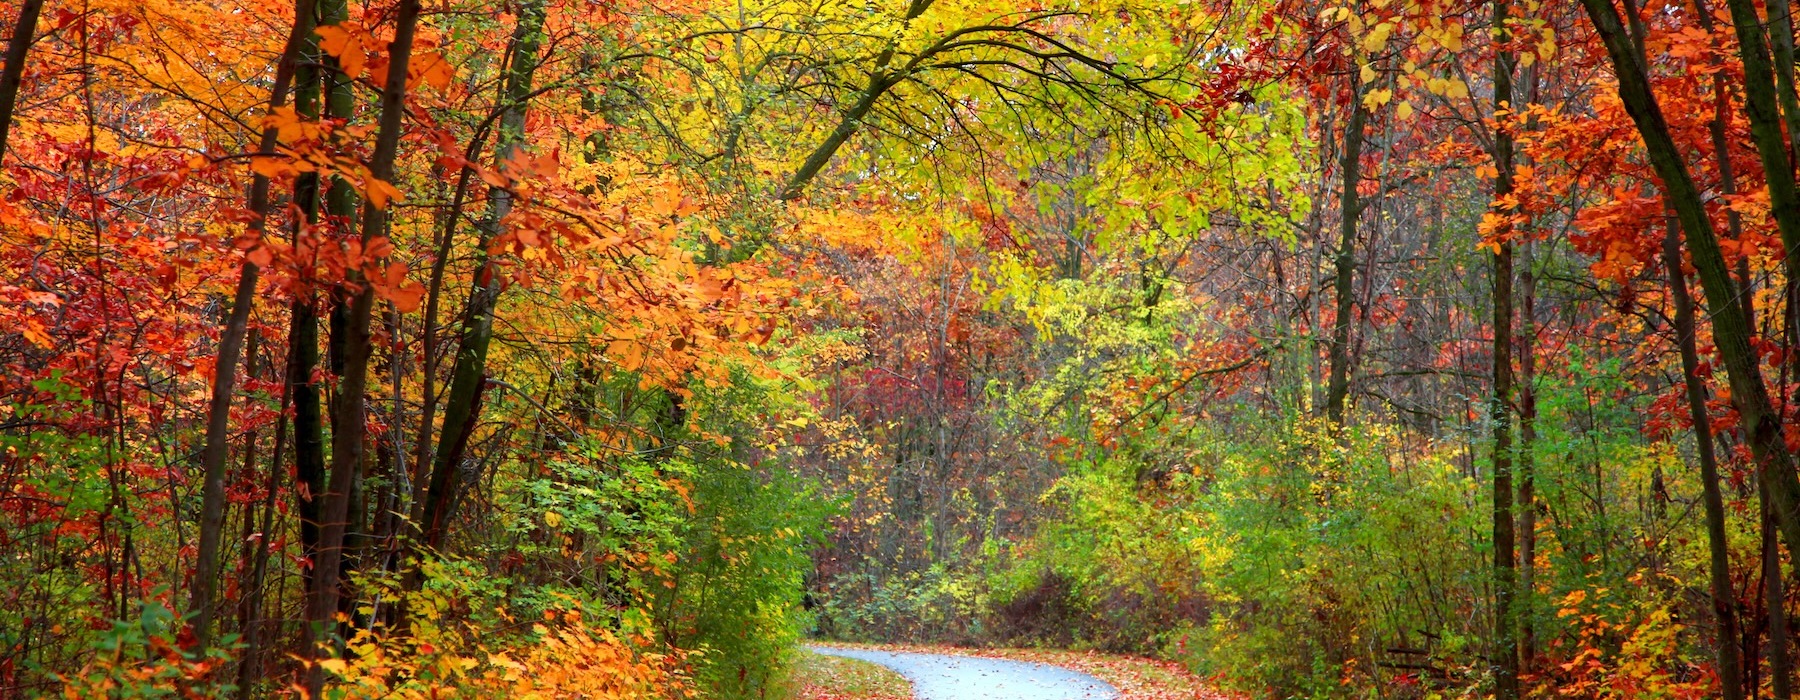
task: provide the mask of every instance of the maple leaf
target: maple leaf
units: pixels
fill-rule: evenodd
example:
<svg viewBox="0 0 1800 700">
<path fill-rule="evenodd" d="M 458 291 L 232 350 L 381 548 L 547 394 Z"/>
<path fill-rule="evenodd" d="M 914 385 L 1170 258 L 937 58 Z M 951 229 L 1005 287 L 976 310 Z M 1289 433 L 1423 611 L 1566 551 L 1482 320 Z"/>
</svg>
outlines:
<svg viewBox="0 0 1800 700">
<path fill-rule="evenodd" d="M 28 318 L 19 330 L 29 342 L 43 349 L 50 349 L 54 347 L 54 342 L 50 335 L 46 333 L 43 324 L 35 319 Z"/>
<path fill-rule="evenodd" d="M 409 89 L 424 85 L 430 86 L 441 91 L 447 89 L 454 78 L 454 70 L 438 51 L 427 51 L 415 55 L 409 66 Z"/>
<path fill-rule="evenodd" d="M 250 263 L 262 268 L 268 267 L 273 260 L 273 253 L 268 245 L 259 245 L 246 251 L 246 258 Z"/>
<path fill-rule="evenodd" d="M 390 183 L 376 178 L 368 178 L 364 183 L 364 193 L 371 205 L 377 208 L 386 208 L 391 201 L 402 199 L 402 193 Z"/>
<path fill-rule="evenodd" d="M 270 179 L 279 179 L 293 174 L 297 171 L 289 157 L 278 155 L 256 155 L 251 157 L 249 167 L 252 172 Z"/>
<path fill-rule="evenodd" d="M 347 79 L 354 80 L 361 76 L 367 64 L 367 51 L 364 46 L 364 40 L 367 36 L 367 30 L 355 24 L 347 22 L 335 25 L 323 25 L 315 28 L 314 32 L 321 37 L 320 48 L 339 61 L 339 68 Z"/>
</svg>

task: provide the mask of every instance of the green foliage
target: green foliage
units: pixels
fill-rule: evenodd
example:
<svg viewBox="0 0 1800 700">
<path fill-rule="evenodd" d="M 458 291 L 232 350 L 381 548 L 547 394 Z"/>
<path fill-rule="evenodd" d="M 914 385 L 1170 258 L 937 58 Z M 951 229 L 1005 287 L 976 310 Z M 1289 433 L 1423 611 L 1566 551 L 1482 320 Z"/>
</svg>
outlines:
<svg viewBox="0 0 1800 700">
<path fill-rule="evenodd" d="M 657 621 L 679 648 L 694 649 L 701 656 L 696 678 L 711 696 L 724 698 L 761 697 L 784 676 L 786 663 L 805 623 L 801 603 L 802 579 L 808 567 L 810 545 L 826 515 L 826 507 L 790 475 L 722 463 L 698 470 L 694 476 L 693 512 L 677 529 L 682 543 L 668 588 L 657 596 Z"/>
<path fill-rule="evenodd" d="M 144 499 L 116 487 L 115 445 L 104 435 L 35 428 L 81 418 L 89 408 L 79 389 L 63 380 L 60 374 L 32 382 L 43 403 L 4 406 L 10 422 L 28 429 L 0 431 L 0 494 L 0 512 L 9 518 L 0 540 L 11 554 L 0 557 L 0 581 L 5 581 L 7 605 L 0 605 L 0 650 L 7 650 L 28 682 L 77 666 L 103 652 L 112 654 L 120 665 L 147 658 L 149 641 L 167 637 L 166 606 L 158 600 L 129 605 L 93 573 L 116 565 L 97 554 L 92 542 L 103 533 L 133 524 Z M 106 617 L 140 615 L 130 622 L 90 618 L 97 606 L 106 610 Z"/>
<path fill-rule="evenodd" d="M 1384 425 L 1338 430 L 1320 420 L 1142 437 L 1103 459 L 1073 464 L 1044 498 L 1054 513 L 1025 542 L 992 551 L 988 616 L 997 641 L 1024 631 L 1024 641 L 1154 652 L 1183 661 L 1196 671 L 1262 697 L 1358 697 L 1363 687 L 1466 688 L 1482 684 L 1490 615 L 1487 455 L 1472 449 L 1487 428 L 1479 422 L 1462 427 L 1469 440 L 1423 441 Z M 1611 688 L 1636 674 L 1691 693 L 1698 687 L 1680 659 L 1708 653 L 1677 622 L 1695 599 L 1680 582 L 1705 579 L 1706 544 L 1677 506 L 1698 501 L 1699 483 L 1670 442 L 1647 442 L 1634 427 L 1646 399 L 1629 392 L 1617 362 L 1577 362 L 1567 369 L 1573 381 L 1540 387 L 1539 439 L 1520 462 L 1533 464 L 1545 515 L 1539 522 L 1534 588 L 1519 604 L 1553 663 L 1531 679 L 1542 688 Z M 1755 522 L 1739 513 L 1728 522 L 1735 542 L 1751 548 Z M 1132 455 L 1182 455 L 1177 467 L 1165 470 Z M 1036 628 L 1016 624 L 1025 618 L 1043 621 Z"/>
<path fill-rule="evenodd" d="M 122 700 L 165 698 L 230 698 L 236 689 L 211 671 L 230 661 L 235 639 L 222 640 L 221 646 L 202 652 L 185 649 L 177 637 L 181 627 L 175 614 L 160 602 L 151 601 L 142 606 L 136 619 L 116 621 L 93 641 L 91 660 L 76 673 L 58 677 L 66 697 L 104 698 Z"/>
<path fill-rule="evenodd" d="M 905 639 L 969 643 L 986 638 L 985 619 L 988 608 L 987 589 L 980 577 L 962 569 L 952 569 L 948 563 L 938 563 L 924 569 L 893 572 L 885 577 L 869 570 L 839 577 L 833 581 L 833 591 L 824 594 L 815 630 L 823 636 L 847 640 L 872 641 Z"/>
<path fill-rule="evenodd" d="M 758 441 L 771 415 L 800 408 L 779 383 L 737 374 L 731 387 L 696 395 L 696 423 L 717 432 L 710 439 L 695 439 L 661 464 L 662 473 L 681 475 L 670 536 L 680 544 L 666 553 L 668 577 L 649 589 L 655 623 L 672 645 L 697 654 L 696 682 L 707 697 L 732 698 L 766 697 L 776 693 L 806 620 L 801 597 L 812 550 L 833 507 L 815 494 L 814 487 L 787 470 L 780 455 Z"/>
<path fill-rule="evenodd" d="M 1142 466 L 1124 458 L 1107 458 L 1096 463 L 1075 465 L 1045 497 L 1058 515 L 1038 530 L 1035 540 L 1011 552 L 1013 558 L 1004 565 L 1012 571 L 997 576 L 996 615 L 1010 636 L 1127 651 L 1159 649 L 1185 635 L 1205 605 L 1199 566 L 1208 555 L 1199 531 L 1205 525 L 1197 512 L 1170 501 L 1143 500 Z"/>
<path fill-rule="evenodd" d="M 520 629 L 518 622 L 570 610 L 623 636 L 644 635 L 680 652 L 696 689 L 704 698 L 764 698 L 785 675 L 787 661 L 807 620 L 800 598 L 810 553 L 833 506 L 788 470 L 780 450 L 762 443 L 772 416 L 803 409 L 781 383 L 738 372 L 721 388 L 700 387 L 679 399 L 674 392 L 640 390 L 629 374 L 606 381 L 601 395 L 631 396 L 632 418 L 645 426 L 639 434 L 586 433 L 548 442 L 545 450 L 508 463 L 490 481 L 491 518 L 463 536 L 492 552 L 485 558 L 428 562 L 425 595 L 413 597 L 413 624 L 436 636 L 438 619 L 460 631 Z M 592 412 L 612 408 L 592 405 L 578 409 Z M 377 581 L 363 581 L 365 588 L 380 589 Z"/>
<path fill-rule="evenodd" d="M 1479 622 L 1468 619 L 1469 606 L 1480 598 L 1484 556 L 1466 537 L 1482 526 L 1481 483 L 1454 463 L 1453 452 L 1405 445 L 1395 436 L 1377 431 L 1352 431 L 1337 440 L 1328 424 L 1306 422 L 1267 429 L 1248 440 L 1219 443 L 1216 468 L 1196 476 L 1200 490 L 1195 506 L 1207 514 L 1206 537 L 1222 548 L 1204 574 L 1217 605 L 1213 618 L 1184 656 L 1206 672 L 1227 674 L 1249 688 L 1270 689 L 1280 695 L 1320 696 L 1342 692 L 1341 678 L 1360 667 L 1367 672 L 1382 658 L 1383 645 L 1448 653 L 1479 633 Z"/>
<path fill-rule="evenodd" d="M 634 614 L 635 609 L 624 605 L 645 598 L 667 574 L 664 558 L 681 547 L 679 528 L 688 508 L 685 480 L 691 477 L 687 464 L 653 461 L 634 455 L 609 459 L 609 449 L 593 441 L 581 441 L 544 462 L 544 475 L 526 479 L 515 493 L 516 503 L 502 510 L 514 519 L 507 525 L 519 543 L 515 550 L 524 560 L 520 566 L 541 569 L 565 563 L 577 567 L 559 580 L 548 581 L 543 587 L 514 594 L 515 606 L 524 605 L 527 616 L 543 608 L 564 606 L 568 597 L 599 590 L 598 598 Z M 591 570 L 592 562 L 604 562 L 604 566 Z"/>
</svg>

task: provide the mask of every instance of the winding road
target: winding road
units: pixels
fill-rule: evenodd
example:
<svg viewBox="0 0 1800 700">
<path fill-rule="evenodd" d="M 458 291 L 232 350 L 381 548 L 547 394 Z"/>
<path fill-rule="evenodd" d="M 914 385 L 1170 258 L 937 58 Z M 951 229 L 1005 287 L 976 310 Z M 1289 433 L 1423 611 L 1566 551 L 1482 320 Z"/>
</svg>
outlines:
<svg viewBox="0 0 1800 700">
<path fill-rule="evenodd" d="M 915 696 L 920 700 L 1113 700 L 1118 694 L 1110 685 L 1092 676 L 1046 664 L 965 656 L 904 652 L 892 652 L 819 646 L 809 646 L 813 652 L 868 661 L 894 670 L 912 682 Z"/>
</svg>

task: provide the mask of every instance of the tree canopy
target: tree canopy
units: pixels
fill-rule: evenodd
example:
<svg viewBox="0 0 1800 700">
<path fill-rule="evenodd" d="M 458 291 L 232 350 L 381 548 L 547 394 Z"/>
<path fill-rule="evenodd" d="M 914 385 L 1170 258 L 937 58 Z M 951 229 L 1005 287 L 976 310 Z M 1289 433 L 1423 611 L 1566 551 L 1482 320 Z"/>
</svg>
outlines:
<svg viewBox="0 0 1800 700">
<path fill-rule="evenodd" d="M 1800 113 L 1790 1 L 1436 0 L 729 0 L 13 0 L 0 12 L 0 697 L 785 697 L 812 682 L 791 672 L 800 639 L 1090 649 L 1160 657 L 1246 698 L 1789 698 L 1800 477 Z"/>
</svg>

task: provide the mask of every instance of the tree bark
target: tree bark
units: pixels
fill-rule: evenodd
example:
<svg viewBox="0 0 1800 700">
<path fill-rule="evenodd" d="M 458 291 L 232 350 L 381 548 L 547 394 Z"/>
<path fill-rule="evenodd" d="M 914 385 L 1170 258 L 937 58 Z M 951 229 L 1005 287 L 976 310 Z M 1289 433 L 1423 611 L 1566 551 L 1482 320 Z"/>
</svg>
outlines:
<svg viewBox="0 0 1800 700">
<path fill-rule="evenodd" d="M 438 400 L 436 383 L 439 353 L 437 327 L 446 270 L 452 251 L 458 221 L 462 215 L 473 172 L 471 167 L 462 167 L 459 171 L 450 206 L 444 217 L 443 230 L 438 241 L 427 286 L 427 299 L 421 325 L 421 382 L 420 413 L 414 447 L 413 473 L 408 476 L 415 483 L 426 475 L 425 471 L 433 458 L 434 423 Z M 471 159 L 485 138 L 477 135 L 478 142 L 469 148 Z"/>
<path fill-rule="evenodd" d="M 1727 700 L 1743 699 L 1742 661 L 1739 646 L 1740 628 L 1736 596 L 1732 588 L 1725 515 L 1707 403 L 1707 390 L 1699 374 L 1699 360 L 1695 336 L 1695 314 L 1682 264 L 1678 228 L 1672 219 L 1668 224 L 1663 246 L 1663 260 L 1674 310 L 1674 328 L 1685 378 L 1684 387 L 1695 436 L 1696 450 L 1700 466 L 1709 556 L 1710 591 L 1714 613 L 1718 623 L 1718 643 L 1716 651 L 1722 698 Z"/>
<path fill-rule="evenodd" d="M 319 296 L 310 288 L 298 292 L 290 305 L 286 380 L 288 395 L 294 409 L 294 439 L 297 513 L 299 518 L 302 553 L 310 562 L 317 557 L 321 500 L 325 491 L 325 458 L 321 392 L 313 377 L 319 363 Z M 298 75 L 295 102 L 297 116 L 308 121 L 320 119 L 324 100 L 323 84 L 330 81 L 334 98 L 340 89 L 347 94 L 348 83 L 338 79 L 334 58 L 322 54 L 316 35 L 308 37 Z M 294 242 L 299 243 L 302 226 L 317 225 L 321 219 L 321 179 L 315 171 L 296 177 L 294 200 L 303 218 L 295 225 Z M 323 0 L 318 9 L 323 25 L 341 21 L 347 13 L 344 0 Z M 314 579 L 311 569 L 303 569 L 304 589 L 310 593 Z M 347 105 L 343 112 L 330 108 L 331 117 L 348 118 Z"/>
<path fill-rule="evenodd" d="M 38 16 L 43 10 L 43 0 L 26 0 L 18 9 L 18 22 L 13 23 L 13 38 L 5 47 L 5 66 L 0 68 L 0 165 L 5 163 L 5 138 L 13 126 L 13 111 L 18 105 L 18 86 L 25 77 L 25 56 L 31 52 L 31 41 L 38 31 Z"/>
<path fill-rule="evenodd" d="M 350 305 L 344 345 L 344 366 L 336 400 L 338 424 L 334 426 L 330 480 L 324 498 L 318 555 L 314 566 L 316 582 L 308 602 L 306 619 L 313 635 L 311 653 L 316 662 L 330 636 L 339 600 L 339 579 L 351 494 L 364 457 L 366 428 L 365 406 L 372 345 L 369 329 L 375 290 L 359 273 L 352 272 L 353 281 L 361 283 Z M 391 183 L 405 114 L 406 81 L 420 10 L 420 0 L 400 0 L 396 9 L 394 38 L 389 47 L 389 67 L 381 96 L 376 143 L 369 162 L 371 178 Z M 362 209 L 361 236 L 365 243 L 383 235 L 387 225 L 387 210 L 372 203 Z M 317 697 L 324 684 L 324 669 L 315 662 L 308 670 L 306 687 L 311 697 Z"/>
<path fill-rule="evenodd" d="M 35 31 L 44 0 L 23 0 L 6 53 L 4 66 L 0 66 L 0 163 L 3 163 L 7 147 L 7 140 L 21 82 L 25 60 L 35 35 Z"/>
<path fill-rule="evenodd" d="M 1518 700 L 1520 692 L 1517 649 L 1516 580 L 1512 426 L 1513 254 L 1510 225 L 1492 233 L 1495 248 L 1492 288 L 1492 361 L 1493 393 L 1491 404 L 1493 459 L 1493 500 L 1492 523 L 1495 606 L 1494 637 L 1492 661 L 1497 700 Z M 1513 56 L 1510 51 L 1497 49 L 1493 68 L 1495 129 L 1493 159 L 1496 172 L 1493 193 L 1494 205 L 1502 216 L 1512 215 L 1502 202 L 1512 194 L 1514 143 L 1508 122 L 1512 105 Z M 1509 0 L 1496 0 L 1494 7 L 1494 32 L 1502 34 L 1511 9 Z"/>
<path fill-rule="evenodd" d="M 1535 302 L 1536 280 L 1532 266 L 1531 242 L 1525 244 L 1524 269 L 1520 271 L 1520 300 L 1518 341 L 1520 374 L 1518 385 L 1520 429 L 1517 470 L 1517 525 L 1519 574 L 1518 578 L 1520 595 L 1529 601 L 1535 592 L 1536 523 L 1535 462 L 1533 450 L 1536 440 L 1537 406 L 1535 388 L 1536 365 L 1535 360 Z M 1521 673 L 1531 673 L 1536 654 L 1536 628 L 1530 615 L 1522 615 L 1519 626 L 1518 653 Z"/>
<path fill-rule="evenodd" d="M 194 616 L 193 631 L 198 646 L 203 649 L 211 643 L 219 551 L 225 504 L 224 475 L 229 448 L 229 409 L 235 390 L 235 380 L 259 275 L 257 264 L 244 260 L 232 305 L 220 339 L 202 458 L 203 474 L 201 524 L 189 609 Z M 294 24 L 277 66 L 269 104 L 270 113 L 286 104 L 302 45 L 312 33 L 314 0 L 297 0 Z M 249 232 L 259 239 L 266 228 L 266 220 L 270 207 L 268 177 L 254 174 L 247 202 L 252 215 Z M 273 152 L 278 142 L 277 129 L 267 127 L 260 136 L 259 153 Z"/>
<path fill-rule="evenodd" d="M 1739 55 L 1744 73 L 1744 112 L 1750 124 L 1751 135 L 1764 171 L 1771 209 L 1786 251 L 1800 251 L 1800 199 L 1788 151 L 1788 141 L 1783 138 L 1783 114 L 1777 103 L 1788 105 L 1788 113 L 1800 121 L 1800 105 L 1795 105 L 1790 83 L 1784 91 L 1777 86 L 1790 81 L 1778 79 L 1764 27 L 1753 0 L 1726 0 L 1739 44 Z M 1791 342 L 1800 335 L 1800 280 L 1800 256 L 1784 256 L 1787 308 L 1784 330 Z M 1778 23 L 1781 18 L 1772 6 L 1772 19 Z M 1792 513 L 1784 510 L 1777 513 L 1792 518 Z M 1791 76 L 1790 65 L 1784 73 Z"/>
<path fill-rule="evenodd" d="M 1342 181 L 1340 195 L 1340 234 L 1334 264 L 1335 318 L 1328 346 L 1328 384 L 1326 402 L 1327 417 L 1336 427 L 1344 426 L 1349 379 L 1349 345 L 1352 326 L 1354 292 L 1355 248 L 1358 221 L 1364 208 L 1358 189 L 1360 182 L 1360 159 L 1368 113 L 1362 102 L 1360 73 L 1357 66 L 1351 66 L 1351 114 L 1344 135 L 1344 148 L 1340 164 Z"/>
<path fill-rule="evenodd" d="M 1781 112 L 1786 126 L 1791 157 L 1800 157 L 1800 95 L 1796 95 L 1796 84 L 1794 26 L 1791 0 L 1770 0 L 1767 4 L 1772 55 Z"/>
<path fill-rule="evenodd" d="M 241 602 L 241 629 L 244 651 L 238 670 L 238 697 L 242 700 L 251 697 L 253 680 L 260 669 L 263 650 L 262 633 L 266 574 L 271 553 L 272 533 L 275 527 L 276 496 L 279 490 L 282 462 L 288 436 L 289 423 L 285 414 L 292 397 L 284 390 L 281 402 L 282 411 L 277 423 L 271 454 L 270 467 L 265 477 L 265 494 L 262 506 L 262 517 L 257 536 L 252 543 L 247 537 L 246 548 L 255 547 L 246 593 Z"/>
<path fill-rule="evenodd" d="M 1744 627 L 1738 599 L 1731 586 L 1727 558 L 1721 583 L 1721 557 L 1728 557 L 1728 543 L 1723 530 L 1722 510 L 1720 528 L 1715 534 L 1712 518 L 1714 493 L 1703 494 L 1706 500 L 1712 597 L 1719 623 L 1719 648 L 1717 652 L 1724 699 L 1731 700 L 1755 693 L 1756 684 L 1746 682 Z M 1729 88 L 1722 70 L 1714 73 L 1712 81 L 1714 112 L 1709 124 L 1709 134 L 1722 193 L 1728 197 L 1737 193 L 1727 130 L 1730 103 Z M 1693 372 L 1698 361 L 1696 353 L 1695 366 L 1683 359 L 1690 409 L 1695 425 L 1697 449 L 1700 455 L 1704 488 L 1718 492 L 1717 457 L 1707 416 L 1705 385 Z M 1674 263 L 1665 262 L 1671 276 L 1671 294 L 1675 297 L 1677 334 L 1684 337 L 1683 353 L 1694 350 L 1694 307 L 1680 263 L 1678 233 L 1672 224 L 1665 241 L 1665 256 L 1673 249 Z M 1754 327 L 1754 305 L 1747 258 L 1740 258 L 1738 274 L 1741 281 L 1738 293 L 1746 325 Z M 1695 14 L 1703 30 L 1713 32 L 1714 24 L 1711 13 L 1704 0 L 1696 0 Z M 1736 210 L 1727 209 L 1727 233 L 1735 240 L 1742 236 L 1742 217 Z M 1686 308 L 1685 328 L 1682 320 L 1683 304 Z M 1675 275 L 1679 278 L 1679 289 L 1674 286 Z"/>
<path fill-rule="evenodd" d="M 1771 698 L 1775 700 L 1787 700 L 1791 698 L 1792 661 L 1781 559 L 1775 532 L 1776 525 L 1765 486 L 1759 484 L 1759 494 L 1763 505 L 1761 510 L 1762 540 L 1761 559 L 1769 637 L 1766 652 L 1769 666 Z"/>
<path fill-rule="evenodd" d="M 1737 195 L 1734 167 L 1731 160 L 1727 126 L 1729 119 L 1730 103 L 1729 86 L 1723 70 L 1714 72 L 1712 81 L 1714 109 L 1713 117 L 1709 122 L 1709 134 L 1714 153 L 1714 161 L 1719 174 L 1721 193 L 1727 196 Z M 1740 281 L 1739 297 L 1747 325 L 1755 327 L 1754 295 L 1747 257 L 1741 257 L 1738 262 L 1737 274 Z M 1740 239 L 1742 234 L 1742 215 L 1734 209 L 1726 209 L 1727 232 L 1734 241 Z M 1696 0 L 1695 15 L 1701 27 L 1710 34 L 1715 28 L 1710 10 L 1703 0 Z M 1715 65 L 1722 65 L 1722 61 L 1715 57 Z"/>
</svg>

